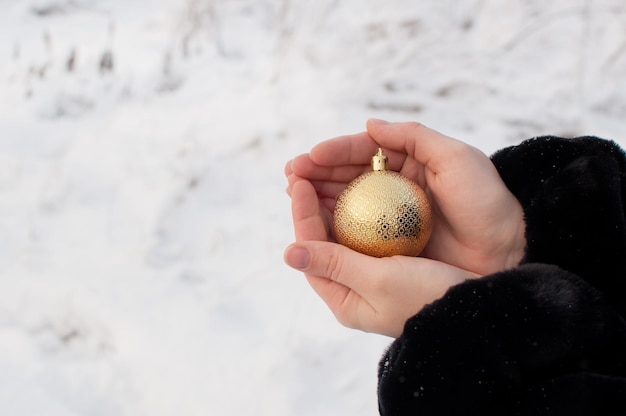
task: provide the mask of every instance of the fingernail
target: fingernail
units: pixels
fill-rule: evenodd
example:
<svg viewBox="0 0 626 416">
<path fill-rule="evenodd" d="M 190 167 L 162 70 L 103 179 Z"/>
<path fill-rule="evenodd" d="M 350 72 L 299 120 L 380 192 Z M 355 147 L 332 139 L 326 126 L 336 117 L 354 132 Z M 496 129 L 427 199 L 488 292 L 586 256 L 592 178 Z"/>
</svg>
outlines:
<svg viewBox="0 0 626 416">
<path fill-rule="evenodd" d="M 380 125 L 384 125 L 391 124 L 387 121 L 383 120 L 374 118 L 371 118 L 368 120 L 375 124 Z"/>
<path fill-rule="evenodd" d="M 286 263 L 291 267 L 297 269 L 304 269 L 308 267 L 310 263 L 310 254 L 308 250 L 304 248 L 291 246 L 287 250 L 284 257 Z"/>
</svg>

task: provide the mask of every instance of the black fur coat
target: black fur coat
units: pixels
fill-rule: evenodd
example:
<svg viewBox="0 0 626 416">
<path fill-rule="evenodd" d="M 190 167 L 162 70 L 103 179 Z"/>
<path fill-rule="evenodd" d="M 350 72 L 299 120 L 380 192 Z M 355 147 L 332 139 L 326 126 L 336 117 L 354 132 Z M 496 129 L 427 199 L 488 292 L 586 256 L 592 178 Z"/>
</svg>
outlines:
<svg viewBox="0 0 626 416">
<path fill-rule="evenodd" d="M 614 142 L 591 137 L 568 139 L 542 136 L 499 151 L 491 157 L 502 178 L 524 207 L 527 245 L 525 256 L 518 267 L 457 285 L 449 290 L 444 297 L 427 306 L 406 323 L 403 334 L 390 347 L 379 364 L 379 408 L 381 415 L 499 415 L 626 415 L 626 156 Z"/>
</svg>

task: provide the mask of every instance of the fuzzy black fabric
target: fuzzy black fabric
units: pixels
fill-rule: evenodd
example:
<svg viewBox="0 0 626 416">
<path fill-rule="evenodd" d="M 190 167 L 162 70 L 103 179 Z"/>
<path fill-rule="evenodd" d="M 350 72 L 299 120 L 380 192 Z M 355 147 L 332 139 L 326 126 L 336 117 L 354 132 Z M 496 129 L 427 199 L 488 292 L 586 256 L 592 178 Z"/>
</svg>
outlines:
<svg viewBox="0 0 626 416">
<path fill-rule="evenodd" d="M 527 247 L 525 262 L 539 262 L 558 265 L 579 275 L 619 305 L 623 313 L 626 302 L 626 213 L 624 203 L 626 199 L 626 159 L 622 151 L 614 142 L 591 137 L 568 139 L 552 137 L 540 137 L 497 152 L 492 159 L 501 176 L 511 191 L 520 201 L 525 210 Z"/>
<path fill-rule="evenodd" d="M 615 143 L 593 137 L 571 139 L 540 137 L 497 152 L 492 160 L 506 184 L 524 207 L 527 244 L 525 257 L 518 267 L 458 285 L 407 321 L 402 335 L 390 347 L 379 364 L 379 408 L 381 415 L 626 415 L 626 214 L 624 204 L 626 193 L 626 156 Z"/>
</svg>

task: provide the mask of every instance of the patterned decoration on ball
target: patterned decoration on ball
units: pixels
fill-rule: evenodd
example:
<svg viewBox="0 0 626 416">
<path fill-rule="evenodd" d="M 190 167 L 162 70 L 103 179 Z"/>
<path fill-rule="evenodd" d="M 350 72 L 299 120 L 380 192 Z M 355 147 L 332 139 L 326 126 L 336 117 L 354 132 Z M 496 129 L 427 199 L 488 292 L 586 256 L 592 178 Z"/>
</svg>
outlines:
<svg viewBox="0 0 626 416">
<path fill-rule="evenodd" d="M 376 257 L 384 257 L 396 255 L 415 256 L 419 255 L 426 245 L 432 231 L 432 214 L 430 204 L 424 190 L 416 183 L 396 172 L 389 171 L 387 157 L 382 154 L 382 148 L 372 159 L 372 171 L 362 175 L 353 180 L 337 198 L 334 214 L 334 225 L 335 237 L 339 243 L 364 254 Z"/>
</svg>

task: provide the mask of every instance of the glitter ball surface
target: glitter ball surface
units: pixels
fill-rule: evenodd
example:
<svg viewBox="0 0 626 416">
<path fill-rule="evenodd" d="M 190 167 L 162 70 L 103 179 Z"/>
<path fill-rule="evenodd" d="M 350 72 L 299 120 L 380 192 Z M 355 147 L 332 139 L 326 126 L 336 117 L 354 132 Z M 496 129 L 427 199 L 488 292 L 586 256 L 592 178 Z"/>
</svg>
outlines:
<svg viewBox="0 0 626 416">
<path fill-rule="evenodd" d="M 430 204 L 425 193 L 417 184 L 396 172 L 390 171 L 372 171 L 358 177 L 338 196 L 334 213 L 334 227 L 336 239 L 339 243 L 362 253 L 377 257 L 383 257 L 396 255 L 417 256 L 424 248 L 430 236 L 432 225 L 432 216 Z"/>
</svg>

